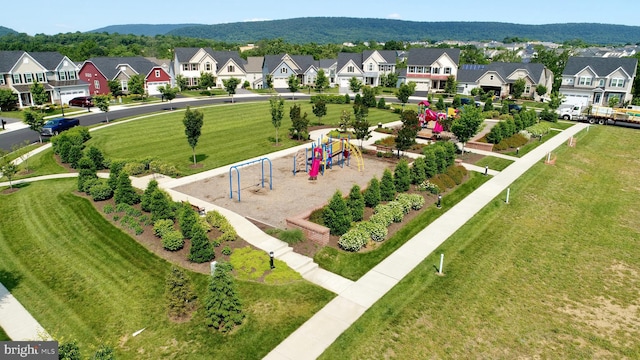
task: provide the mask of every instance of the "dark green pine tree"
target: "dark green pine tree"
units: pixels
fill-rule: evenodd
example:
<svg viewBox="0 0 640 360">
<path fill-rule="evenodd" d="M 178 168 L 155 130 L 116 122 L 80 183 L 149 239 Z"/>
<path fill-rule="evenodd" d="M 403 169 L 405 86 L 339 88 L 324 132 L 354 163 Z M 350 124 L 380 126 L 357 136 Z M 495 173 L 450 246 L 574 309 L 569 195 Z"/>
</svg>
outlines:
<svg viewBox="0 0 640 360">
<path fill-rule="evenodd" d="M 380 183 L 380 191 L 381 201 L 390 201 L 394 200 L 396 193 L 393 176 L 389 169 L 385 169 Z"/>
<path fill-rule="evenodd" d="M 188 202 L 183 202 L 182 207 L 180 211 L 179 223 L 180 229 L 184 238 L 191 239 L 195 232 L 195 228 L 199 226 L 198 215 Z"/>
<path fill-rule="evenodd" d="M 162 190 L 158 188 L 151 193 L 150 207 L 153 221 L 161 219 L 169 219 L 173 220 L 175 217 L 174 204 L 167 193 Z"/>
<path fill-rule="evenodd" d="M 136 192 L 131 183 L 129 176 L 125 171 L 121 171 L 118 178 L 118 184 L 116 189 L 114 192 L 114 199 L 116 204 L 125 203 L 131 205 L 136 204 L 140 202 L 140 196 Z"/>
<path fill-rule="evenodd" d="M 168 315 L 174 319 L 179 319 L 190 315 L 190 313 L 195 309 L 196 301 L 196 296 L 189 278 L 180 268 L 173 266 L 165 279 L 165 296 L 167 305 Z"/>
<path fill-rule="evenodd" d="M 203 263 L 212 260 L 215 256 L 213 248 L 207 237 L 206 232 L 202 227 L 196 226 L 192 232 L 190 252 L 188 258 L 191 261 L 197 263 Z"/>
<path fill-rule="evenodd" d="M 420 157 L 415 159 L 413 164 L 411 168 L 411 182 L 416 185 L 421 184 L 426 178 L 426 163 L 424 157 Z"/>
<path fill-rule="evenodd" d="M 241 324 L 245 316 L 242 311 L 242 303 L 238 296 L 234 280 L 230 273 L 230 265 L 223 263 L 217 264 L 209 286 L 209 291 L 205 302 L 206 318 L 207 325 L 223 332 L 227 332 L 231 330 L 236 326 Z"/>
<path fill-rule="evenodd" d="M 370 181 L 366 190 L 365 190 L 363 195 L 365 203 L 365 207 L 374 208 L 380 203 L 381 199 L 380 184 L 379 180 L 374 176 Z"/>
<path fill-rule="evenodd" d="M 404 158 L 397 163 L 394 173 L 394 180 L 395 190 L 398 192 L 404 192 L 408 191 L 411 183 L 411 177 L 409 168 L 408 163 Z"/>
<path fill-rule="evenodd" d="M 147 212 L 151 212 L 151 202 L 153 195 L 153 194 L 158 188 L 158 183 L 156 180 L 152 179 L 148 184 L 146 189 L 141 197 L 141 208 L 142 210 Z"/>
<path fill-rule="evenodd" d="M 356 184 L 351 188 L 349 196 L 347 200 L 347 207 L 349 208 L 353 221 L 360 221 L 363 219 L 364 215 L 365 202 L 359 186 Z"/>
<path fill-rule="evenodd" d="M 352 219 L 350 211 L 339 190 L 334 193 L 334 194 L 327 207 L 324 209 L 323 214 L 324 225 L 330 229 L 330 233 L 334 235 L 342 235 L 348 231 L 351 225 Z"/>
</svg>

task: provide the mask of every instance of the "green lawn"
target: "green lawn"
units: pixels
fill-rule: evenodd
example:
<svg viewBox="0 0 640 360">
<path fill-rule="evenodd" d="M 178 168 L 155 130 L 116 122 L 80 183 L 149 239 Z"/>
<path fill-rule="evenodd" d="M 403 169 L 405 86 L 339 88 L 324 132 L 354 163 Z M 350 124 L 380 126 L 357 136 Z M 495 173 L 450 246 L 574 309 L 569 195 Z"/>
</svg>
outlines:
<svg viewBox="0 0 640 360">
<path fill-rule="evenodd" d="M 494 358 L 590 359 L 595 358 L 640 358 L 640 324 L 638 290 L 640 283 L 640 213 L 637 205 L 640 201 L 637 180 L 640 175 L 637 156 L 640 151 L 640 139 L 635 130 L 616 127 L 597 127 L 581 133 L 577 148 L 560 147 L 555 166 L 538 164 L 512 185 L 510 204 L 504 204 L 504 193 L 489 204 L 368 311 L 323 354 L 322 359 L 395 358 L 399 359 Z M 445 254 L 444 277 L 436 276 L 434 269 L 441 253 Z"/>
<path fill-rule="evenodd" d="M 481 167 L 488 166 L 491 170 L 501 171 L 513 163 L 513 161 L 493 156 L 486 156 L 481 159 L 474 164 Z"/>
<path fill-rule="evenodd" d="M 59 165 L 56 161 L 52 150 L 48 149 L 31 157 L 23 157 L 23 162 L 19 166 L 19 172 L 14 176 L 13 180 L 18 180 L 18 179 L 34 177 L 51 174 L 56 174 L 69 172 L 65 168 Z M 8 181 L 6 177 L 0 177 L 0 181 Z M 28 149 L 33 149 L 35 146 L 29 146 Z M 13 158 L 17 158 L 17 156 L 13 156 Z"/>
<path fill-rule="evenodd" d="M 72 195 L 77 183 L 73 178 L 27 184 L 17 192 L 0 195 L 0 211 L 3 225 L 0 230 L 0 280 L 54 337 L 66 341 L 77 340 L 86 359 L 102 344 L 113 346 L 119 359 L 157 359 L 161 358 L 194 359 L 226 358 L 230 359 L 261 358 L 332 298 L 334 294 L 304 281 L 277 286 L 269 286 L 253 282 L 237 281 L 238 288 L 247 316 L 245 323 L 232 334 L 224 336 L 205 327 L 203 309 L 199 309 L 190 322 L 174 323 L 165 317 L 164 298 L 164 280 L 171 264 L 154 255 L 102 217 L 86 199 Z M 205 298 L 208 276 L 187 272 L 196 286 L 200 302 Z M 132 333 L 143 328 L 147 329 L 135 338 Z"/>
<path fill-rule="evenodd" d="M 11 341 L 11 340 L 5 332 L 4 329 L 0 328 L 0 341 Z"/>
<path fill-rule="evenodd" d="M 270 106 L 267 101 L 253 103 L 231 104 L 206 107 L 200 109 L 204 114 L 204 123 L 196 150 L 198 162 L 203 167 L 192 169 L 192 151 L 187 142 L 182 122 L 184 111 L 178 110 L 156 115 L 92 132 L 92 138 L 86 146 L 94 145 L 102 150 L 109 159 L 141 159 L 152 157 L 175 165 L 184 175 L 219 167 L 253 157 L 267 154 L 281 149 L 298 145 L 298 143 L 288 138 L 288 129 L 292 126 L 288 114 L 293 102 L 289 101 L 285 102 L 285 116 L 279 130 L 279 144 L 277 148 L 274 142 L 276 131 L 271 121 Z M 328 105 L 328 114 L 321 119 L 324 124 L 337 126 L 342 109 L 352 112 L 352 105 Z M 399 116 L 387 110 L 370 109 L 368 119 L 373 124 L 399 120 Z M 318 121 L 312 112 L 311 104 L 307 101 L 295 102 L 300 104 L 302 113 L 308 113 L 308 118 L 313 122 Z"/>
</svg>

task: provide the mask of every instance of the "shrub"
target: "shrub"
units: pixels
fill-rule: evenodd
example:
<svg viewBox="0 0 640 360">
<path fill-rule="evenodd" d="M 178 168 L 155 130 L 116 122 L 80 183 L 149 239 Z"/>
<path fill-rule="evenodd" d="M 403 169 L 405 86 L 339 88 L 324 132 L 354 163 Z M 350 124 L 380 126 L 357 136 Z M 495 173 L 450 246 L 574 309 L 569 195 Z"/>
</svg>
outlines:
<svg viewBox="0 0 640 360">
<path fill-rule="evenodd" d="M 188 315 L 195 307 L 197 297 L 194 291 L 189 278 L 182 269 L 173 265 L 165 280 L 165 298 L 169 316 L 176 318 L 180 318 Z"/>
<path fill-rule="evenodd" d="M 358 223 L 356 227 L 365 231 L 373 241 L 380 242 L 384 240 L 388 234 L 388 229 L 384 224 L 379 222 L 364 221 L 359 223 Z"/>
<path fill-rule="evenodd" d="M 386 105 L 384 97 L 382 97 L 378 100 L 377 104 L 377 108 L 380 109 L 385 109 L 386 107 Z"/>
<path fill-rule="evenodd" d="M 139 162 L 129 162 L 124 166 L 123 171 L 131 175 L 137 175 L 141 174 L 145 172 L 145 166 L 143 163 Z"/>
<path fill-rule="evenodd" d="M 446 189 L 450 189 L 456 186 L 456 184 L 454 180 L 449 176 L 447 174 L 441 173 L 443 174 L 438 174 L 435 178 L 439 179 L 445 187 Z"/>
<path fill-rule="evenodd" d="M 228 245 L 224 247 L 221 251 L 222 254 L 228 256 L 232 254 L 232 250 L 231 249 Z"/>
<path fill-rule="evenodd" d="M 212 210 L 207 212 L 205 217 L 207 222 L 212 226 L 216 228 L 219 228 L 222 224 L 227 222 L 226 218 L 216 210 Z"/>
<path fill-rule="evenodd" d="M 110 214 L 114 212 L 115 210 L 113 206 L 109 204 L 108 204 L 104 206 L 103 210 L 105 214 Z"/>
<path fill-rule="evenodd" d="M 235 241 L 237 237 L 237 234 L 235 230 L 231 224 L 227 222 L 226 222 L 221 226 L 220 225 L 219 229 L 222 233 L 220 237 L 218 239 L 222 241 Z"/>
<path fill-rule="evenodd" d="M 413 210 L 417 210 L 421 209 L 424 205 L 425 201 L 424 197 L 418 194 L 411 194 L 409 195 L 411 202 L 412 206 L 411 204 Z"/>
<path fill-rule="evenodd" d="M 104 181 L 99 181 L 91 186 L 89 190 L 90 195 L 94 201 L 100 201 L 107 200 L 113 197 L 113 191 L 109 185 Z M 106 210 L 106 205 L 105 208 Z"/>
<path fill-rule="evenodd" d="M 120 216 L 116 214 L 116 215 L 113 216 L 113 220 L 117 222 L 120 218 Z"/>
<path fill-rule="evenodd" d="M 96 147 L 95 146 L 91 146 L 87 151 L 87 152 L 86 156 L 91 160 L 97 170 L 100 170 L 105 168 L 105 163 L 104 165 L 105 160 L 103 155 L 101 151 Z"/>
<path fill-rule="evenodd" d="M 148 184 L 147 187 L 141 197 L 141 208 L 142 210 L 147 212 L 151 212 L 151 202 L 152 196 L 154 191 L 158 189 L 158 183 L 155 179 L 151 179 Z"/>
<path fill-rule="evenodd" d="M 408 214 L 411 211 L 413 203 L 409 195 L 410 194 L 402 193 L 397 195 L 395 201 L 401 204 L 402 205 L 404 214 Z"/>
<path fill-rule="evenodd" d="M 295 228 L 296 229 L 291 229 L 283 230 L 278 232 L 277 237 L 281 240 L 291 245 L 297 243 L 301 242 L 305 240 L 305 236 L 302 230 Z"/>
<path fill-rule="evenodd" d="M 399 192 L 403 192 L 408 191 L 411 183 L 411 176 L 409 167 L 408 163 L 405 159 L 401 159 L 398 163 L 395 168 L 394 177 L 393 176 L 394 181 L 395 191 Z"/>
<path fill-rule="evenodd" d="M 347 200 L 347 205 L 350 211 L 352 217 L 352 221 L 362 221 L 364 214 L 365 202 L 359 186 L 356 184 L 352 186 L 349 196 Z"/>
<path fill-rule="evenodd" d="M 163 234 L 161 238 L 161 242 L 163 247 L 167 250 L 172 251 L 176 251 L 181 249 L 184 245 L 184 239 L 182 235 L 179 231 L 175 230 L 170 230 Z"/>
<path fill-rule="evenodd" d="M 428 180 L 431 184 L 435 186 L 440 191 L 437 193 L 444 192 L 447 188 L 447 187 L 439 176 L 434 176 L 434 177 Z"/>
<path fill-rule="evenodd" d="M 341 235 L 347 232 L 351 225 L 351 214 L 339 190 L 334 193 L 334 194 L 328 205 L 323 212 L 324 225 L 330 229 L 331 234 L 337 235 Z"/>
<path fill-rule="evenodd" d="M 427 191 L 433 194 L 438 194 L 441 192 L 441 188 L 435 183 L 430 181 L 431 180 L 425 180 L 417 186 L 420 191 Z"/>
<path fill-rule="evenodd" d="M 198 216 L 196 212 L 189 203 L 183 201 L 182 206 L 180 213 L 179 222 L 180 229 L 184 237 L 190 239 L 193 237 L 194 229 L 199 227 Z"/>
<path fill-rule="evenodd" d="M 405 214 L 404 209 L 404 207 L 400 202 L 396 201 L 392 201 L 387 204 L 389 207 L 391 214 L 393 218 L 393 222 L 401 222 L 403 219 Z"/>
<path fill-rule="evenodd" d="M 386 226 L 388 226 L 393 222 L 394 218 L 392 208 L 387 204 L 379 204 L 374 210 L 374 214 L 370 217 L 369 221 L 376 222 L 380 222 Z"/>
<path fill-rule="evenodd" d="M 377 178 L 373 177 L 370 181 L 366 190 L 365 190 L 363 195 L 365 203 L 365 207 L 374 208 L 380 203 L 381 199 L 380 188 L 380 184 Z"/>
<path fill-rule="evenodd" d="M 363 246 L 365 246 L 370 236 L 362 229 L 354 228 L 342 235 L 338 241 L 339 246 L 346 251 L 355 252 L 359 251 Z"/>
<path fill-rule="evenodd" d="M 154 222 L 153 229 L 155 235 L 159 237 L 163 237 L 163 235 L 171 231 L 175 231 L 174 225 L 174 221 L 169 219 L 159 219 Z"/>
<path fill-rule="evenodd" d="M 416 185 L 422 183 L 426 178 L 426 166 L 424 157 L 419 157 L 415 159 L 413 164 L 411 168 L 411 183 Z"/>
<path fill-rule="evenodd" d="M 174 204 L 170 198 L 168 194 L 160 189 L 156 189 L 152 194 L 150 208 L 151 206 L 151 210 L 152 218 L 155 221 L 161 219 L 174 219 L 175 217 Z"/>
<path fill-rule="evenodd" d="M 449 176 L 455 183 L 457 185 L 461 184 L 466 173 L 463 170 L 464 168 L 460 166 L 449 166 L 446 171 L 445 174 Z"/>
<path fill-rule="evenodd" d="M 214 239 L 212 242 L 213 247 L 219 247 L 221 245 L 221 241 L 218 239 Z"/>
<path fill-rule="evenodd" d="M 241 324 L 245 316 L 242 311 L 242 304 L 238 296 L 234 280 L 230 273 L 230 266 L 226 264 L 222 263 L 217 265 L 215 272 L 211 277 L 208 293 L 205 302 L 205 315 L 207 325 L 223 332 L 231 331 L 235 326 Z"/>
<path fill-rule="evenodd" d="M 389 169 L 385 169 L 380 183 L 380 199 L 383 201 L 391 201 L 395 198 L 396 190 L 394 183 L 393 176 Z"/>
<path fill-rule="evenodd" d="M 193 262 L 200 263 L 207 262 L 213 259 L 215 256 L 213 249 L 206 235 L 206 233 L 203 228 L 198 227 L 194 227 L 194 230 L 192 234 L 190 251 L 189 254 L 188 259 Z"/>
<path fill-rule="evenodd" d="M 125 163 L 126 162 L 120 161 L 115 160 L 110 162 L 110 164 L 109 168 L 110 172 L 108 182 L 109 186 L 115 191 L 117 187 L 118 183 L 118 179 L 123 167 L 124 167 Z"/>
<path fill-rule="evenodd" d="M 126 212 L 129 207 L 130 209 L 130 205 L 129 205 L 125 203 L 119 203 L 121 204 L 116 204 L 116 211 L 118 212 L 122 212 L 122 213 Z"/>
<path fill-rule="evenodd" d="M 118 184 L 116 189 L 114 192 L 114 197 L 116 204 L 125 203 L 131 205 L 135 204 L 140 202 L 140 197 L 135 191 L 131 183 L 131 181 L 127 172 L 122 171 L 118 178 Z"/>
</svg>

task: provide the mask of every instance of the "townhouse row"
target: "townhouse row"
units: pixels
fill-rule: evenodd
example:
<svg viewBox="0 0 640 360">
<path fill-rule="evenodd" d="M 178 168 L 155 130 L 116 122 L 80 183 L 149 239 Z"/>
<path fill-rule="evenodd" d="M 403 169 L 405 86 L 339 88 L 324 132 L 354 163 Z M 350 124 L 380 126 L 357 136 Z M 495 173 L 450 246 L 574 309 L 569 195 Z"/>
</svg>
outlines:
<svg viewBox="0 0 640 360">
<path fill-rule="evenodd" d="M 548 94 L 539 95 L 536 91 L 537 86 L 543 86 L 550 91 L 553 84 L 554 74 L 541 63 L 508 63 L 496 62 L 486 65 L 460 64 L 460 49 L 416 48 L 409 51 L 369 50 L 358 53 L 339 53 L 336 59 L 315 60 L 312 56 L 283 54 L 243 59 L 238 51 L 216 51 L 210 48 L 175 48 L 173 59 L 167 60 L 139 57 L 96 57 L 77 64 L 58 52 L 0 51 L 0 88 L 7 88 L 18 94 L 19 107 L 25 107 L 34 104 L 30 89 L 34 82 L 43 83 L 52 103 L 67 103 L 72 97 L 111 93 L 107 82 L 116 80 L 125 94 L 128 90 L 128 82 L 131 76 L 139 74 L 144 76 L 146 93 L 159 96 L 159 88 L 168 85 L 175 86 L 177 77 L 185 78 L 188 86 L 197 87 L 202 73 L 211 73 L 218 88 L 223 88 L 223 79 L 240 78 L 241 87 L 246 81 L 254 89 L 266 88 L 269 77 L 275 89 L 287 89 L 290 75 L 296 76 L 302 85 L 313 85 L 321 69 L 324 73 L 331 87 L 338 87 L 341 93 L 348 93 L 350 81 L 354 77 L 364 84 L 373 87 L 381 85 L 381 80 L 391 74 L 397 74 L 398 84 L 413 82 L 419 95 L 443 91 L 448 78 L 452 76 L 457 82 L 457 92 L 468 96 L 474 88 L 481 88 L 504 98 L 513 93 L 513 84 L 520 79 L 526 80 L 523 96 L 542 101 Z M 632 97 L 631 89 L 636 75 L 637 58 L 570 57 L 564 69 L 560 91 L 569 101 L 605 106 L 611 97 L 617 97 L 621 102 L 630 101 Z M 399 63 L 407 64 L 399 69 Z"/>
</svg>

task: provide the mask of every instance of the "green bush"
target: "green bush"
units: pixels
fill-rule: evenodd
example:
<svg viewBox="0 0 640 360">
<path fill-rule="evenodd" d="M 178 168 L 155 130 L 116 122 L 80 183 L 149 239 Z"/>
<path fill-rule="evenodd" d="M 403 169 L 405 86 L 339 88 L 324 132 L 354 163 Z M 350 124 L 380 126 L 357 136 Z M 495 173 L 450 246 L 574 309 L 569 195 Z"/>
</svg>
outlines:
<svg viewBox="0 0 640 360">
<path fill-rule="evenodd" d="M 429 192 L 433 194 L 439 194 L 441 191 L 441 187 L 439 186 L 435 183 L 429 180 L 425 180 L 417 186 L 420 191 L 425 191 Z"/>
<path fill-rule="evenodd" d="M 380 109 L 386 109 L 386 105 L 384 97 L 382 97 L 378 100 L 377 104 L 377 108 Z"/>
<path fill-rule="evenodd" d="M 143 163 L 139 162 L 129 162 L 124 166 L 123 171 L 133 176 L 143 174 L 145 171 L 145 166 Z"/>
<path fill-rule="evenodd" d="M 222 254 L 228 256 L 232 254 L 232 250 L 231 249 L 228 245 L 224 247 L 221 251 Z"/>
<path fill-rule="evenodd" d="M 115 209 L 112 205 L 108 204 L 104 206 L 103 210 L 105 214 L 110 214 L 114 212 L 115 210 Z"/>
<path fill-rule="evenodd" d="M 396 166 L 395 169 L 393 178 L 395 187 L 395 191 L 400 192 L 404 192 L 408 191 L 411 183 L 411 176 L 410 169 L 408 163 L 405 159 L 401 159 Z"/>
<path fill-rule="evenodd" d="M 355 228 L 350 230 L 341 236 L 338 241 L 339 246 L 346 251 L 355 252 L 359 251 L 363 247 L 365 246 L 367 242 L 370 237 L 363 229 Z"/>
<path fill-rule="evenodd" d="M 376 242 L 380 242 L 384 240 L 388 234 L 388 229 L 384 224 L 379 222 L 364 221 L 357 224 L 356 227 L 357 229 L 361 229 L 368 234 L 371 239 Z"/>
<path fill-rule="evenodd" d="M 333 95 L 323 94 L 321 95 L 315 95 L 310 97 L 310 102 L 314 104 L 319 100 L 323 101 L 327 104 L 344 104 L 346 103 L 345 96 L 341 95 Z"/>
<path fill-rule="evenodd" d="M 382 178 L 380 184 L 380 197 L 381 201 L 391 201 L 395 198 L 396 192 L 393 176 L 390 170 L 388 168 L 384 170 Z"/>
<path fill-rule="evenodd" d="M 449 166 L 446 171 L 445 174 L 449 176 L 455 183 L 457 185 L 461 184 L 466 173 L 464 171 L 462 166 L 457 166 L 453 165 L 455 166 Z"/>
<path fill-rule="evenodd" d="M 114 192 L 114 197 L 116 204 L 125 203 L 131 205 L 136 204 L 140 202 L 140 196 L 136 192 L 131 183 L 128 173 L 122 170 L 118 178 L 118 184 L 116 189 Z"/>
<path fill-rule="evenodd" d="M 352 221 L 358 222 L 362 220 L 364 215 L 365 202 L 359 186 L 356 184 L 351 187 L 349 196 L 347 200 L 347 205 L 351 213 Z"/>
<path fill-rule="evenodd" d="M 175 230 L 170 230 L 163 234 L 161 238 L 161 242 L 163 247 L 167 250 L 172 251 L 176 251 L 182 249 L 184 245 L 184 239 L 182 235 L 179 231 Z"/>
<path fill-rule="evenodd" d="M 439 190 L 439 192 L 437 193 L 445 192 L 443 191 L 447 190 L 447 186 L 445 184 L 439 176 L 434 176 L 434 177 L 426 181 L 428 181 L 429 182 Z"/>
<path fill-rule="evenodd" d="M 292 244 L 294 244 L 305 241 L 305 236 L 302 230 L 296 228 L 294 229 L 280 230 L 277 234 L 277 238 L 291 245 Z"/>
<path fill-rule="evenodd" d="M 123 203 L 118 203 L 120 204 L 116 204 L 116 210 L 117 212 L 121 212 L 123 213 L 127 211 L 127 209 L 131 207 L 129 204 Z"/>
<path fill-rule="evenodd" d="M 438 174 L 435 178 L 439 179 L 445 187 L 446 189 L 450 189 L 456 186 L 456 184 L 454 180 L 449 176 L 447 174 L 441 173 L 443 174 Z"/>
<path fill-rule="evenodd" d="M 174 227 L 174 221 L 169 219 L 159 219 L 154 222 L 153 229 L 155 235 L 162 238 L 164 234 L 165 234 L 172 231 L 176 231 Z"/>
<path fill-rule="evenodd" d="M 216 210 L 212 210 L 207 212 L 205 217 L 208 223 L 212 226 L 216 228 L 219 228 L 222 224 L 227 222 L 226 218 Z"/>
<path fill-rule="evenodd" d="M 345 202 L 340 191 L 338 189 L 334 194 L 328 205 L 323 212 L 323 219 L 325 226 L 330 229 L 331 234 L 337 235 L 341 235 L 347 232 L 350 228 L 352 219 L 350 211 Z"/>
<path fill-rule="evenodd" d="M 156 190 L 152 192 L 151 202 L 150 206 L 151 210 L 152 218 L 155 221 L 161 219 L 175 219 L 175 205 L 166 192 L 160 189 L 156 189 Z"/>
<path fill-rule="evenodd" d="M 379 204 L 374 210 L 374 214 L 370 217 L 369 221 L 381 223 L 388 227 L 394 220 L 394 215 L 390 205 L 386 204 Z"/>
<path fill-rule="evenodd" d="M 221 245 L 221 241 L 218 239 L 214 239 L 212 242 L 213 247 L 219 247 Z"/>
<path fill-rule="evenodd" d="M 158 189 L 158 183 L 155 179 L 151 179 L 148 184 L 147 187 L 141 197 L 141 208 L 142 210 L 147 212 L 151 212 L 151 202 L 152 196 L 154 191 Z"/>
<path fill-rule="evenodd" d="M 195 227 L 199 227 L 198 216 L 196 212 L 189 203 L 183 202 L 181 207 L 179 219 L 179 223 L 180 229 L 184 238 L 191 239 L 193 235 Z"/>
<path fill-rule="evenodd" d="M 426 166 L 424 157 L 419 157 L 415 159 L 411 168 L 411 183 L 417 185 L 423 182 L 426 178 Z"/>
<path fill-rule="evenodd" d="M 91 146 L 87 151 L 87 152 L 86 156 L 91 160 L 97 170 L 100 170 L 105 168 L 105 161 L 104 156 L 100 150 L 96 147 L 95 146 Z"/>
<path fill-rule="evenodd" d="M 404 217 L 405 213 L 404 211 L 404 207 L 400 202 L 396 201 L 392 201 L 387 204 L 389 207 L 391 214 L 393 218 L 393 222 L 397 223 L 402 221 Z"/>
<path fill-rule="evenodd" d="M 221 241 L 235 241 L 237 238 L 237 234 L 235 230 L 231 224 L 227 222 L 228 223 L 226 223 L 219 227 L 219 230 L 223 233 L 217 238 Z"/>
<path fill-rule="evenodd" d="M 89 190 L 90 195 L 94 201 L 100 201 L 107 200 L 113 197 L 113 191 L 109 185 L 104 181 L 99 181 L 91 186 Z M 106 205 L 105 208 L 106 210 Z"/>
<path fill-rule="evenodd" d="M 206 235 L 205 230 L 200 227 L 194 227 L 194 230 L 192 234 L 190 251 L 189 254 L 188 259 L 193 262 L 198 263 L 202 263 L 210 261 L 215 257 L 215 252 L 214 254 L 213 248 Z"/>
<path fill-rule="evenodd" d="M 425 200 L 423 196 L 419 194 L 410 194 L 409 197 L 411 201 L 412 206 L 411 204 L 413 210 L 419 210 L 424 206 L 425 202 Z"/>
<path fill-rule="evenodd" d="M 395 201 L 401 204 L 402 205 L 404 214 L 408 214 L 412 209 L 413 205 L 413 202 L 410 196 L 410 194 L 405 193 L 401 193 L 396 196 L 396 197 Z"/>
</svg>

